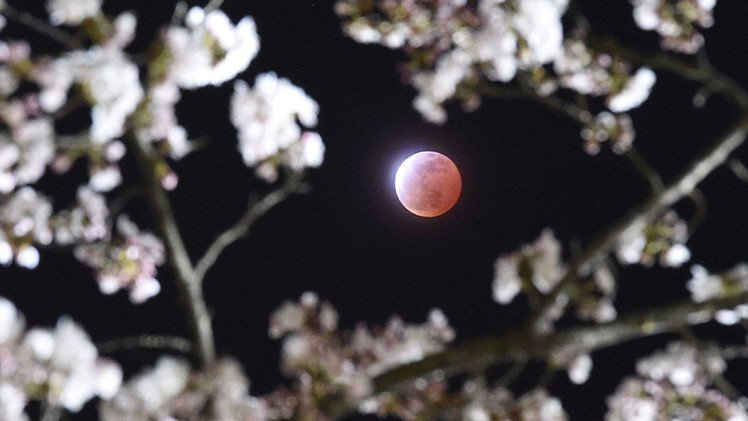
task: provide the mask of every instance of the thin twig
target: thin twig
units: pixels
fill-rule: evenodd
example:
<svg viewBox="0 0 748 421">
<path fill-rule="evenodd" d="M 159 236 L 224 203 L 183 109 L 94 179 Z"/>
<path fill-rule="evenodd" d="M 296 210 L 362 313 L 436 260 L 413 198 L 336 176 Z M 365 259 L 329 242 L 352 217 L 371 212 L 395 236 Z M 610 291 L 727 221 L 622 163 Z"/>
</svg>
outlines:
<svg viewBox="0 0 748 421">
<path fill-rule="evenodd" d="M 204 255 L 198 262 L 195 267 L 195 277 L 198 282 L 202 282 L 206 274 L 216 262 L 224 250 L 237 241 L 246 236 L 255 222 L 277 205 L 282 202 L 289 196 L 294 193 L 303 191 L 307 186 L 301 184 L 298 177 L 292 176 L 283 186 L 271 192 L 258 201 L 253 199 L 250 199 L 246 212 L 234 225 L 219 235 L 208 248 Z"/>
<path fill-rule="evenodd" d="M 108 354 L 116 352 L 142 349 L 161 350 L 169 350 L 184 353 L 190 353 L 192 349 L 191 343 L 186 339 L 179 337 L 169 336 L 141 335 L 143 336 L 120 338 L 114 339 L 102 342 L 96 345 L 98 349 L 101 353 Z"/>
<path fill-rule="evenodd" d="M 634 313 L 607 324 L 573 328 L 558 331 L 554 335 L 538 336 L 525 328 L 496 337 L 479 338 L 431 355 L 419 361 L 397 367 L 376 377 L 373 381 L 374 387 L 374 394 L 389 390 L 437 370 L 442 372 L 447 376 L 486 368 L 496 364 L 517 361 L 524 359 L 546 360 L 554 354 L 574 349 L 590 352 L 633 340 L 676 330 L 687 324 L 693 325 L 702 324 L 710 321 L 716 311 L 726 308 L 732 308 L 748 299 L 748 293 L 744 292 L 733 296 L 700 303 L 687 301 L 664 307 Z"/>
<path fill-rule="evenodd" d="M 52 40 L 70 49 L 78 49 L 83 46 L 80 41 L 66 32 L 53 26 L 45 21 L 38 18 L 27 12 L 20 11 L 9 5 L 0 6 L 0 10 L 5 16 L 46 36 Z"/>
<path fill-rule="evenodd" d="M 630 147 L 624 154 L 628 160 L 632 163 L 645 180 L 650 186 L 653 195 L 659 194 L 664 191 L 665 185 L 661 177 L 648 161 L 633 147 Z"/>
</svg>

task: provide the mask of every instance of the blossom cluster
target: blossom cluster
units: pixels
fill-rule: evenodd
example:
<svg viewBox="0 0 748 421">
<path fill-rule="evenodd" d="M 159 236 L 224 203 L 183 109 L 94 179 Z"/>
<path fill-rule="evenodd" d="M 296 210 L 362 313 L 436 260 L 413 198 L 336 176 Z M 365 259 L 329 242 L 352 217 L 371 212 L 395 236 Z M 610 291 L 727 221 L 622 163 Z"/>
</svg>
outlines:
<svg viewBox="0 0 748 421">
<path fill-rule="evenodd" d="M 264 401 L 249 395 L 249 383 L 237 362 L 228 358 L 217 360 L 200 371 L 192 371 L 190 366 L 186 361 L 172 357 L 161 357 L 154 366 L 131 378 L 111 400 L 101 402 L 99 415 L 103 421 L 169 419 L 190 419 L 197 414 L 201 415 L 200 419 L 261 421 L 268 419 L 268 414 Z"/>
<path fill-rule="evenodd" d="M 562 247 L 550 229 L 545 229 L 534 243 L 523 246 L 517 251 L 499 256 L 494 265 L 493 294 L 494 300 L 501 304 L 508 304 L 521 292 L 525 292 L 530 300 L 530 305 L 535 306 L 538 302 L 539 298 L 550 293 L 567 273 L 567 269 L 562 256 Z M 588 276 L 576 280 L 577 290 L 573 303 L 567 293 L 558 293 L 539 325 L 542 331 L 551 331 L 554 322 L 562 316 L 570 304 L 575 305 L 577 317 L 583 320 L 593 320 L 598 323 L 610 322 L 616 318 L 617 312 L 613 305 L 616 291 L 616 284 L 613 274 L 605 264 L 597 264 Z"/>
<path fill-rule="evenodd" d="M 154 296 L 160 292 L 160 285 L 156 277 L 157 267 L 163 263 L 165 258 L 163 245 L 160 239 L 149 233 L 143 233 L 138 228 L 128 217 L 123 215 L 117 219 L 117 236 L 113 239 L 78 246 L 75 250 L 75 257 L 95 270 L 99 288 L 103 294 L 112 294 L 123 288 L 128 289 L 131 301 L 135 303 L 141 303 Z"/>
<path fill-rule="evenodd" d="M 637 366 L 638 376 L 626 378 L 608 400 L 609 410 L 605 419 L 612 421 L 654 420 L 665 419 L 697 419 L 748 420 L 748 414 L 744 408 L 731 400 L 719 391 L 709 387 L 715 375 L 722 373 L 726 367 L 726 363 L 715 350 L 700 350 L 683 343 L 677 342 L 669 345 L 666 350 L 640 360 Z"/>
<path fill-rule="evenodd" d="M 642 29 L 656 31 L 661 37 L 661 44 L 663 48 L 689 54 L 696 53 L 702 46 L 704 42 L 704 36 L 698 31 L 698 27 L 705 28 L 712 27 L 714 20 L 712 13 L 717 0 L 631 0 L 634 7 L 633 14 L 636 24 Z"/>
<path fill-rule="evenodd" d="M 621 114 L 642 104 L 648 97 L 656 79 L 655 73 L 647 67 L 636 69 L 628 62 L 607 53 L 595 51 L 586 44 L 586 31 L 578 28 L 565 40 L 562 19 L 567 7 L 567 0 L 484 0 L 469 2 L 463 0 L 438 2 L 417 0 L 402 2 L 389 1 L 339 0 L 335 10 L 344 20 L 344 30 L 354 40 L 364 43 L 377 43 L 392 48 L 402 48 L 411 59 L 405 69 L 405 77 L 418 92 L 412 105 L 428 120 L 435 123 L 444 123 L 447 117 L 443 104 L 452 99 L 459 99 L 467 109 L 474 109 L 490 84 L 515 82 L 523 89 L 531 88 L 540 98 L 553 94 L 559 87 L 571 90 L 579 94 L 605 98 L 605 105 L 614 115 L 602 114 L 591 129 L 595 138 L 585 137 L 588 152 L 594 153 L 596 144 L 607 139 L 613 139 L 616 151 L 626 150 L 635 136 L 627 115 Z"/>
<path fill-rule="evenodd" d="M 337 332 L 338 313 L 327 303 L 321 302 L 314 293 L 305 293 L 298 303 L 286 302 L 271 316 L 270 337 L 283 338 L 282 367 L 285 373 L 296 379 L 295 391 L 280 390 L 268 398 L 279 417 L 284 418 L 297 411 L 307 414 L 316 414 L 315 419 L 329 419 L 324 410 L 326 401 L 335 398 L 338 403 L 353 404 L 371 393 L 370 379 L 392 367 L 421 359 L 428 355 L 441 350 L 455 337 L 443 312 L 433 309 L 424 325 L 410 325 L 395 317 L 383 328 L 371 329 L 359 324 L 352 332 Z"/>
<path fill-rule="evenodd" d="M 640 264 L 651 267 L 657 260 L 662 266 L 679 267 L 691 258 L 691 253 L 685 244 L 688 239 L 688 223 L 680 218 L 674 210 L 668 210 L 649 221 L 643 220 L 633 225 L 620 235 L 616 251 L 616 255 L 620 263 L 628 265 L 635 264 Z"/>
<path fill-rule="evenodd" d="M 365 403 L 363 408 L 380 416 L 395 415 L 404 420 L 435 419 L 459 419 L 467 421 L 484 421 L 497 420 L 520 421 L 528 420 L 551 421 L 564 421 L 568 419 L 559 399 L 549 395 L 545 389 L 535 389 L 518 398 L 514 397 L 511 391 L 502 386 L 487 388 L 478 382 L 468 381 L 456 392 L 451 392 L 447 380 L 429 381 L 421 380 L 407 387 L 405 391 L 397 394 L 386 393 Z"/>
<path fill-rule="evenodd" d="M 278 175 L 278 167 L 283 166 L 297 172 L 309 167 L 319 167 L 322 163 L 325 149 L 320 136 L 316 132 L 302 131 L 296 120 L 307 127 L 313 127 L 317 124 L 318 104 L 302 90 L 284 78 L 280 78 L 274 73 L 266 73 L 258 76 L 252 89 L 243 81 L 236 81 L 231 102 L 231 120 L 238 131 L 240 152 L 246 165 L 256 167 L 256 175 L 270 182 L 275 181 Z"/>
<path fill-rule="evenodd" d="M 86 402 L 96 397 L 107 399 L 115 395 L 119 389 L 122 379 L 122 371 L 115 362 L 98 356 L 98 352 L 83 329 L 67 317 L 60 318 L 55 328 L 32 328 L 27 330 L 23 318 L 12 303 L 0 296 L 0 418 L 5 421 L 18 421 L 29 420 L 24 410 L 29 400 L 38 400 L 54 407 L 62 407 L 73 412 L 79 411 Z"/>
<path fill-rule="evenodd" d="M 124 183 L 119 163 L 127 155 L 129 141 L 141 142 L 153 155 L 153 166 L 165 189 L 175 189 L 178 178 L 166 159 L 180 159 L 195 149 L 185 129 L 178 122 L 175 108 L 182 91 L 223 84 L 245 71 L 260 49 L 254 20 L 248 15 L 234 24 L 223 11 L 192 7 L 183 17 L 162 28 L 152 46 L 147 64 L 139 63 L 127 50 L 136 33 L 137 19 L 130 11 L 110 18 L 102 10 L 103 0 L 48 0 L 47 7 L 51 24 L 78 28 L 82 46 L 54 56 L 34 56 L 26 41 L 0 41 L 0 160 L 0 265 L 14 262 L 29 269 L 37 266 L 40 259 L 38 248 L 52 244 L 72 248 L 76 257 L 95 270 L 101 291 L 109 294 L 126 287 L 133 302 L 142 302 L 160 291 L 155 268 L 164 261 L 163 244 L 151 234 L 143 233 L 124 215 L 109 214 L 107 194 Z M 325 146 L 317 133 L 300 129 L 296 118 L 307 128 L 317 124 L 318 105 L 291 82 L 269 73 L 259 76 L 253 90 L 240 80 L 230 104 L 232 120 L 239 130 L 239 147 L 246 164 L 267 180 L 275 180 L 278 164 L 296 172 L 322 164 Z M 57 174 L 67 173 L 79 159 L 88 163 L 89 177 L 78 189 L 77 202 L 55 214 L 52 199 L 31 187 L 51 169 Z M 69 133 L 57 133 L 56 127 L 68 127 L 72 124 L 56 124 L 78 107 L 90 110 L 90 125 Z M 31 88 L 18 90 L 23 83 Z"/>
</svg>

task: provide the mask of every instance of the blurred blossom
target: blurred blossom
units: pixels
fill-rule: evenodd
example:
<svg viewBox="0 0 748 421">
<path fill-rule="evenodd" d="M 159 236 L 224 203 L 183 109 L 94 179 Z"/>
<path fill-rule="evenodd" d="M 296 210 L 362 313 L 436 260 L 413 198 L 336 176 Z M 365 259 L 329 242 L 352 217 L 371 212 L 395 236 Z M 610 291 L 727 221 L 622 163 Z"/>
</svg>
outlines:
<svg viewBox="0 0 748 421">
<path fill-rule="evenodd" d="M 80 245 L 75 250 L 75 257 L 96 271 L 96 276 L 101 292 L 105 294 L 112 294 L 123 288 L 129 289 L 130 300 L 134 303 L 139 304 L 158 294 L 160 290 L 160 284 L 156 278 L 157 272 L 156 267 L 164 263 L 164 246 L 160 239 L 152 234 L 141 232 L 135 224 L 126 216 L 120 216 L 117 220 L 117 231 L 113 238 L 106 238 L 97 243 Z"/>
<path fill-rule="evenodd" d="M 81 242 L 86 243 L 95 241 L 105 237 L 108 233 L 108 225 L 109 211 L 104 196 L 87 187 L 83 186 L 78 188 L 76 205 L 55 215 L 52 222 L 55 232 L 55 240 L 58 244 L 67 245 Z"/>
<path fill-rule="evenodd" d="M 29 400 L 42 400 L 46 405 L 63 407 L 69 411 L 78 412 L 86 402 L 96 397 L 109 400 L 118 390 L 122 379 L 121 368 L 113 361 L 99 357 L 96 349 L 85 332 L 69 318 L 62 316 L 54 329 L 36 328 L 25 331 L 24 322 L 12 303 L 0 297 L 0 363 L 0 420 L 27 420 L 23 410 Z"/>
<path fill-rule="evenodd" d="M 679 267 L 691 258 L 690 250 L 684 245 L 688 238 L 688 224 L 676 214 L 675 211 L 670 210 L 650 222 L 639 221 L 620 235 L 616 252 L 619 261 L 623 264 L 641 264 L 650 267 L 657 259 L 662 266 Z"/>
<path fill-rule="evenodd" d="M 741 263 L 732 269 L 720 274 L 711 274 L 703 267 L 699 265 L 692 266 L 691 271 L 692 277 L 687 283 L 687 287 L 691 294 L 692 301 L 699 303 L 743 291 L 748 291 L 748 265 Z"/>
<path fill-rule="evenodd" d="M 249 395 L 249 382 L 242 372 L 240 365 L 232 359 L 221 359 L 208 365 L 203 371 L 193 371 L 185 361 L 171 357 L 161 357 L 153 368 L 144 371 L 130 379 L 113 399 L 103 402 L 100 408 L 100 416 L 103 421 L 130 419 L 142 420 L 157 419 L 162 420 L 182 418 L 188 414 L 201 414 L 201 419 L 261 421 L 268 419 L 265 404 L 260 400 Z"/>
<path fill-rule="evenodd" d="M 621 90 L 608 97 L 607 104 L 610 110 L 617 113 L 624 112 L 637 107 L 647 99 L 656 80 L 656 74 L 650 69 L 645 67 L 638 70 L 625 84 Z"/>
<path fill-rule="evenodd" d="M 289 406 L 298 412 L 315 415 L 316 419 L 328 419 L 323 408 L 314 407 L 315 395 L 320 393 L 350 405 L 370 393 L 371 378 L 395 366 L 418 360 L 441 349 L 454 338 L 454 333 L 443 313 L 435 309 L 430 312 L 427 322 L 421 325 L 406 324 L 399 318 L 392 318 L 384 328 L 370 329 L 360 324 L 351 332 L 337 332 L 337 313 L 329 303 L 319 301 L 318 297 L 311 293 L 305 293 L 299 302 L 285 302 L 271 316 L 269 332 L 272 338 L 283 337 L 282 364 L 285 373 L 296 379 L 293 395 L 280 391 L 267 398 L 276 412 Z"/>
<path fill-rule="evenodd" d="M 244 81 L 237 81 L 234 86 L 234 93 L 231 99 L 231 120 L 239 133 L 239 149 L 246 165 L 257 166 L 257 174 L 268 181 L 275 181 L 278 163 L 284 165 L 295 171 L 300 171 L 307 167 L 318 167 L 322 162 L 324 154 L 324 146 L 318 134 L 313 132 L 303 132 L 297 120 L 306 127 L 313 127 L 317 124 L 318 104 L 302 90 L 284 78 L 279 78 L 273 73 L 265 73 L 257 77 L 254 87 L 250 89 Z"/>
<path fill-rule="evenodd" d="M 628 150 L 631 146 L 635 137 L 635 132 L 631 118 L 626 114 L 621 114 L 615 115 L 608 112 L 601 112 L 589 123 L 582 129 L 581 136 L 585 142 L 584 148 L 587 153 L 591 155 L 597 154 L 600 150 L 600 144 L 605 141 L 610 140 L 615 153 L 623 153 Z"/>
<path fill-rule="evenodd" d="M 608 398 L 609 411 L 606 415 L 606 420 L 617 421 L 676 419 L 701 419 L 748 420 L 748 415 L 743 407 L 733 402 L 719 391 L 709 388 L 714 375 L 724 372 L 726 365 L 716 349 L 698 350 L 691 346 L 681 343 L 671 343 L 666 350 L 640 360 L 637 366 L 638 377 L 626 377 L 613 395 Z"/>
<path fill-rule="evenodd" d="M 708 28 L 712 26 L 714 21 L 712 12 L 717 0 L 630 0 L 634 7 L 633 14 L 635 22 L 642 30 L 656 30 L 662 38 L 661 44 L 663 48 L 689 54 L 696 53 L 703 45 L 704 39 L 697 27 Z"/>
<path fill-rule="evenodd" d="M 52 206 L 48 199 L 29 187 L 23 187 L 8 198 L 0 198 L 0 264 L 9 265 L 14 255 L 18 265 L 31 269 L 35 268 L 39 262 L 39 254 L 33 244 L 48 245 L 52 240 L 52 231 L 49 224 L 52 211 Z"/>
<path fill-rule="evenodd" d="M 101 144 L 123 135 L 126 118 L 135 111 L 144 94 L 139 78 L 138 67 L 128 59 L 121 49 L 94 47 L 89 50 L 69 52 L 47 66 L 37 69 L 36 79 L 41 87 L 40 98 L 42 107 L 48 112 L 54 112 L 63 105 L 69 89 L 75 82 L 82 88 L 86 99 L 91 105 L 92 124 L 90 132 L 92 142 Z"/>
<path fill-rule="evenodd" d="M 47 10 L 50 16 L 50 21 L 57 26 L 63 24 L 68 25 L 79 25 L 84 19 L 95 16 L 100 13 L 101 9 L 102 0 L 47 0 Z"/>
<path fill-rule="evenodd" d="M 245 17 L 234 26 L 222 10 L 214 10 L 206 13 L 200 7 L 193 7 L 187 14 L 187 26 L 170 26 L 165 32 L 164 37 L 169 53 L 170 61 L 168 65 L 167 78 L 174 81 L 180 88 L 193 89 L 208 85 L 219 85 L 235 77 L 246 69 L 259 50 L 259 39 L 254 21 L 251 17 Z"/>
<path fill-rule="evenodd" d="M 10 134 L 0 132 L 0 193 L 8 193 L 14 190 L 17 186 L 29 184 L 38 181 L 46 170 L 47 165 L 53 160 L 55 148 L 54 143 L 54 131 L 51 119 L 41 118 L 27 121 L 23 116 L 21 120 L 13 127 Z"/>
<path fill-rule="evenodd" d="M 562 19 L 567 7 L 567 0 L 497 0 L 425 2 L 419 1 L 398 2 L 390 1 L 338 0 L 335 11 L 343 18 L 344 31 L 357 42 L 377 43 L 390 48 L 403 48 L 411 60 L 404 67 L 404 78 L 418 91 L 412 105 L 428 121 L 441 124 L 448 118 L 443 104 L 453 99 L 461 100 L 465 109 L 471 110 L 476 108 L 487 85 L 510 82 L 520 73 L 524 75 L 520 82 L 535 90 L 542 97 L 553 94 L 559 86 L 586 95 L 599 96 L 606 95 L 610 110 L 619 113 L 638 106 L 647 98 L 656 78 L 651 69 L 642 68 L 632 75 L 632 66 L 619 58 L 592 51 L 585 45 L 585 32 L 578 29 L 565 41 Z M 625 150 L 633 139 L 632 125 L 621 116 L 620 127 L 607 126 L 608 136 L 620 150 Z M 594 147 L 605 138 L 589 144 Z"/>
<path fill-rule="evenodd" d="M 559 399 L 549 395 L 544 389 L 535 389 L 516 400 L 510 391 L 502 386 L 488 391 L 479 389 L 471 394 L 476 395 L 463 412 L 463 420 L 470 421 L 505 420 L 520 421 L 530 420 L 545 421 L 564 421 L 568 419 Z"/>
<path fill-rule="evenodd" d="M 550 292 L 564 274 L 565 268 L 561 258 L 561 246 L 550 229 L 545 229 L 533 244 L 525 245 L 517 252 L 500 256 L 495 263 L 495 272 L 493 284 L 493 292 L 494 300 L 502 304 L 510 303 L 522 288 L 532 288 L 543 294 Z"/>
</svg>

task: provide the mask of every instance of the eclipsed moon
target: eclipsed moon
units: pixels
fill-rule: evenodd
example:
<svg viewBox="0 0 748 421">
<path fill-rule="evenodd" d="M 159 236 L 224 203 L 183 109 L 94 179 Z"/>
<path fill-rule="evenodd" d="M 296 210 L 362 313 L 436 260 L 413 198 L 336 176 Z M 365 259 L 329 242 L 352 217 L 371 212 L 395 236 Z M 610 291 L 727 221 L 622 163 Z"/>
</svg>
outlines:
<svg viewBox="0 0 748 421">
<path fill-rule="evenodd" d="M 405 208 L 413 214 L 424 217 L 434 217 L 442 215 L 451 209 L 456 203 L 460 195 L 462 184 L 459 170 L 451 159 L 440 153 L 431 151 L 423 151 L 409 156 L 398 168 L 395 179 L 395 186 L 397 197 Z"/>
</svg>

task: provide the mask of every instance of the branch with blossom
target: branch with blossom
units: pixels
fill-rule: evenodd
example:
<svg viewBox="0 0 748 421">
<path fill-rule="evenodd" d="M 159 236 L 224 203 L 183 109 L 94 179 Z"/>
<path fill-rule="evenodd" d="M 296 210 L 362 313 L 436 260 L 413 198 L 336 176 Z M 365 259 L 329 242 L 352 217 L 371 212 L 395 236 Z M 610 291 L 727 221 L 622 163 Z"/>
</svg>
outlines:
<svg viewBox="0 0 748 421">
<path fill-rule="evenodd" d="M 53 328 L 29 328 L 14 305 L 0 297 L 0 419 L 25 420 L 29 401 L 40 401 L 47 420 L 60 416 L 61 411 L 78 412 L 91 399 L 99 399 L 99 416 L 105 420 L 136 419 L 336 419 L 353 411 L 411 419 L 568 419 L 563 403 L 546 388 L 549 378 L 564 369 L 572 383 L 582 384 L 591 376 L 594 351 L 666 332 L 683 331 L 686 339 L 639 361 L 635 374 L 624 379 L 608 401 L 607 419 L 748 419 L 744 402 L 723 376 L 728 359 L 746 358 L 745 347 L 702 343 L 687 327 L 714 322 L 731 327 L 748 324 L 748 270 L 744 264 L 716 275 L 697 265 L 685 287 L 691 300 L 620 316 L 614 305 L 619 283 L 616 266 L 639 264 L 678 267 L 691 260 L 688 239 L 694 229 L 672 208 L 683 199 L 697 195 L 697 186 L 717 168 L 727 163 L 748 134 L 748 93 L 708 63 L 701 29 L 711 27 L 716 0 L 631 0 L 634 20 L 641 29 L 658 33 L 663 49 L 698 56 L 694 61 L 667 53 L 648 54 L 596 36 L 580 14 L 564 28 L 567 0 L 338 0 L 335 9 L 351 39 L 405 51 L 404 79 L 418 92 L 412 104 L 430 123 L 445 123 L 447 102 L 458 101 L 471 112 L 486 98 L 531 99 L 578 122 L 585 152 L 595 156 L 604 144 L 628 158 L 651 186 L 651 198 L 566 262 L 562 245 L 549 228 L 538 239 L 496 259 L 493 287 L 494 301 L 505 305 L 524 293 L 534 314 L 522 328 L 500 335 L 453 343 L 456 335 L 441 309 L 430 310 L 424 323 L 414 325 L 394 316 L 382 327 L 359 324 L 349 331 L 338 328 L 338 311 L 311 292 L 284 304 L 270 316 L 269 337 L 281 340 L 281 368 L 289 382 L 265 396 L 250 396 L 250 383 L 236 359 L 216 355 L 211 314 L 203 292 L 204 281 L 227 248 L 248 235 L 255 223 L 291 195 L 306 192 L 305 171 L 323 164 L 326 145 L 315 130 L 320 106 L 301 88 L 273 72 L 259 74 L 252 85 L 241 78 L 261 49 L 254 19 L 248 15 L 234 23 L 215 0 L 200 8 L 178 3 L 172 21 L 160 28 L 146 55 L 129 51 L 139 23 L 131 11 L 110 17 L 102 11 L 102 0 L 47 0 L 44 20 L 0 1 L 0 24 L 20 24 L 65 47 L 58 55 L 38 55 L 27 41 L 0 41 L 0 264 L 35 269 L 47 248 L 60 247 L 91 269 L 103 295 L 127 291 L 131 302 L 138 305 L 159 294 L 163 281 L 176 283 L 193 332 L 192 340 L 147 334 L 93 344 L 83 329 L 66 316 Z M 233 81 L 233 93 L 225 100 L 242 162 L 272 189 L 251 199 L 244 214 L 216 237 L 200 258 L 190 255 L 168 193 L 181 187 L 173 163 L 199 151 L 175 112 L 184 92 L 221 86 Z M 731 100 L 740 114 L 732 126 L 676 179 L 666 184 L 632 145 L 636 135 L 629 111 L 646 102 L 657 80 L 657 72 L 670 72 Z M 190 353 L 198 363 L 167 355 L 123 382 L 122 370 L 116 362 L 98 356 L 140 349 Z M 88 168 L 72 203 L 63 203 L 40 183 L 42 177 L 70 174 L 79 161 Z M 546 364 L 547 374 L 518 397 L 510 388 L 531 359 Z M 147 218 L 134 218 L 123 204 L 128 186 L 138 191 L 150 208 Z M 70 112 L 87 110 L 91 122 L 70 130 Z M 557 329 L 555 324 L 572 308 L 583 324 Z M 500 365 L 513 365 L 497 383 L 485 371 Z M 128 158 L 137 163 L 137 174 L 131 178 L 121 168 Z"/>
</svg>

